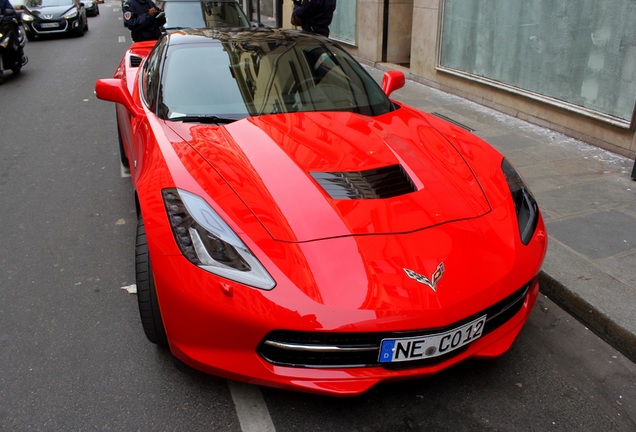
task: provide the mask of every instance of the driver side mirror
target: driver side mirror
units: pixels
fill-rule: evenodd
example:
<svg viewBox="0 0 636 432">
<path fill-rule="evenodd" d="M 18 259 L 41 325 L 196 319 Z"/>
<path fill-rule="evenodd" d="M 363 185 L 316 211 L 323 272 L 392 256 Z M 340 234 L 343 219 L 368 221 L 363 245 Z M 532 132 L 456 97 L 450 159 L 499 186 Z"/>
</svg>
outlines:
<svg viewBox="0 0 636 432">
<path fill-rule="evenodd" d="M 100 79 L 96 81 L 95 91 L 97 98 L 108 101 L 118 103 L 126 107 L 128 111 L 137 117 L 142 116 L 144 113 L 143 109 L 135 104 L 123 81 L 120 79 L 110 78 L 112 79 Z"/>
<path fill-rule="evenodd" d="M 403 72 L 399 71 L 389 71 L 384 74 L 382 82 L 382 89 L 387 96 L 390 96 L 391 93 L 405 86 L 405 77 Z"/>
</svg>

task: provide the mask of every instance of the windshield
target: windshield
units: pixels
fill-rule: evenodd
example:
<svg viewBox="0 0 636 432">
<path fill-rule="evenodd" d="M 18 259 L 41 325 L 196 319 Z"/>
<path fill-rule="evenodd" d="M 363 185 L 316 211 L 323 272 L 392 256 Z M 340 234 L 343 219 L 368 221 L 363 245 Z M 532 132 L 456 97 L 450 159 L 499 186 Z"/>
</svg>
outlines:
<svg viewBox="0 0 636 432">
<path fill-rule="evenodd" d="M 62 6 L 69 6 L 73 5 L 73 0 L 26 0 L 26 5 L 29 7 L 35 7 L 35 8 L 39 7 Z"/>
<path fill-rule="evenodd" d="M 281 41 L 236 41 L 213 44 L 193 44 L 172 46 L 167 55 L 163 73 L 161 104 L 159 115 L 169 119 L 200 115 L 235 119 L 258 115 L 297 112 L 330 111 L 350 111 L 372 116 L 392 111 L 393 105 L 375 82 L 358 63 L 343 51 L 334 46 L 330 48 L 314 39 L 305 40 L 301 43 L 292 39 Z"/>
<path fill-rule="evenodd" d="M 158 1 L 158 5 L 164 9 L 166 13 L 166 23 L 164 27 L 168 30 L 172 29 L 189 28 L 242 28 L 249 27 L 249 22 L 239 5 L 233 1 L 167 1 L 162 4 Z"/>
</svg>

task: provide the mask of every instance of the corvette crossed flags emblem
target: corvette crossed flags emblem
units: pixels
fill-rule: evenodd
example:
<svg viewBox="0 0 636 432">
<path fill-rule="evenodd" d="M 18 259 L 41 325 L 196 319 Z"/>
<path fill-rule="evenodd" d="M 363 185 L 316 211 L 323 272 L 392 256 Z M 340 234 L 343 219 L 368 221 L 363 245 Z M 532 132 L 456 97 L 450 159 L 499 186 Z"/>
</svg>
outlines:
<svg viewBox="0 0 636 432">
<path fill-rule="evenodd" d="M 435 292 L 437 284 L 441 279 L 443 275 L 445 270 L 444 264 L 442 261 L 437 267 L 430 279 L 425 276 L 418 273 L 412 270 L 405 268 L 403 269 L 408 276 L 413 279 L 420 283 L 424 284 L 428 286 Z"/>
</svg>

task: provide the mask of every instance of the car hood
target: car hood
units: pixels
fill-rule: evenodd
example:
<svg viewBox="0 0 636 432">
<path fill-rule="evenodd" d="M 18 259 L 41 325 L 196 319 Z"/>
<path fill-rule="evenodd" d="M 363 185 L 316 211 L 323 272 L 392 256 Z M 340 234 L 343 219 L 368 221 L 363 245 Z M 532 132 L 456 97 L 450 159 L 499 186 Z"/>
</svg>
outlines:
<svg viewBox="0 0 636 432">
<path fill-rule="evenodd" d="M 422 116 L 404 108 L 375 118 L 347 112 L 284 114 L 246 118 L 223 127 L 171 122 L 169 126 L 205 158 L 232 188 L 274 239 L 289 242 L 302 242 L 355 235 L 406 233 L 454 221 L 476 218 L 490 211 L 490 206 L 475 176 L 457 149 Z"/>
<path fill-rule="evenodd" d="M 63 15 L 74 7 L 71 5 L 64 5 L 62 6 L 46 6 L 34 8 L 32 7 L 25 7 L 32 15 L 40 19 L 60 19 Z M 44 18 L 44 15 L 48 17 Z M 51 16 L 50 18 L 48 16 Z"/>
</svg>

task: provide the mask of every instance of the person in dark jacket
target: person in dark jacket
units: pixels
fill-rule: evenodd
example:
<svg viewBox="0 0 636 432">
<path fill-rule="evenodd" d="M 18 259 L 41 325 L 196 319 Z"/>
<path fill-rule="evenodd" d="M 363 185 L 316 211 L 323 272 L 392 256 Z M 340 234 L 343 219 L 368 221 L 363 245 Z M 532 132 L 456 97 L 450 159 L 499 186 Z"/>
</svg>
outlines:
<svg viewBox="0 0 636 432">
<path fill-rule="evenodd" d="M 18 30 L 19 22 L 15 19 L 12 27 L 11 25 L 13 35 L 9 38 L 13 41 L 14 46 L 13 55 L 15 55 L 14 59 L 17 63 L 18 59 L 22 64 L 26 64 L 27 60 L 24 54 L 22 46 L 18 42 L 19 35 Z M 15 9 L 12 5 L 9 0 L 0 0 L 0 15 L 6 15 L 8 11 L 10 13 L 15 13 Z"/>
<path fill-rule="evenodd" d="M 124 18 L 124 24 L 131 32 L 131 36 L 134 42 L 153 40 L 157 40 L 161 36 L 162 28 L 166 21 L 164 15 L 159 7 L 151 0 L 125 0 L 123 4 Z"/>
<path fill-rule="evenodd" d="M 336 0 L 294 0 L 295 7 L 293 12 L 301 21 L 301 28 L 305 31 L 314 33 L 329 37 L 329 26 L 333 18 L 333 14 L 336 8 Z"/>
<path fill-rule="evenodd" d="M 0 0 L 0 15 L 4 15 L 6 10 L 10 10 L 15 11 L 14 7 L 12 5 L 9 0 Z"/>
</svg>

